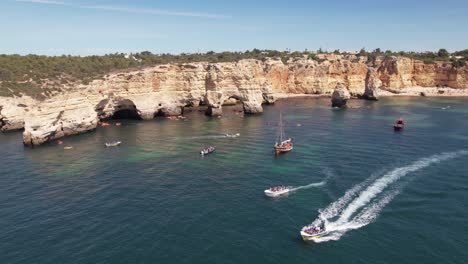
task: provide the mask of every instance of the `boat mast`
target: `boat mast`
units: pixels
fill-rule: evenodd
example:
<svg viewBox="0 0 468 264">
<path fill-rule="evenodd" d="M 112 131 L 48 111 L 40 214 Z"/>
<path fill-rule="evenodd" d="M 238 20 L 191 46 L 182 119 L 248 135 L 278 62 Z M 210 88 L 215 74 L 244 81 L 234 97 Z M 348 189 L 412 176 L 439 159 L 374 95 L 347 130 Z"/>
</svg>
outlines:
<svg viewBox="0 0 468 264">
<path fill-rule="evenodd" d="M 280 113 L 280 145 L 283 141 L 284 135 L 284 131 L 282 117 L 282 113 Z"/>
</svg>

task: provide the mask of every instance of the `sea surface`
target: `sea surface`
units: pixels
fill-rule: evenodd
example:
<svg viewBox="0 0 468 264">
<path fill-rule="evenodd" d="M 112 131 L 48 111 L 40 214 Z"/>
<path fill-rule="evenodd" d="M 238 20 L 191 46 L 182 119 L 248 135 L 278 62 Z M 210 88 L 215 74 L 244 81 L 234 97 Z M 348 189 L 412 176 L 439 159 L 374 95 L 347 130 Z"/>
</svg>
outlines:
<svg viewBox="0 0 468 264">
<path fill-rule="evenodd" d="M 349 109 L 330 109 L 329 99 L 288 99 L 266 107 L 262 116 L 244 116 L 235 111 L 237 107 L 226 107 L 222 118 L 208 118 L 196 109 L 186 113 L 186 120 L 155 119 L 151 121 L 117 120 L 122 126 L 100 127 L 94 132 L 62 139 L 63 145 L 54 142 L 33 149 L 22 147 L 21 132 L 0 133 L 0 264 L 57 263 L 356 263 L 468 263 L 468 98 L 403 98 L 385 98 L 377 102 L 351 101 Z M 287 135 L 294 138 L 294 150 L 290 153 L 275 157 L 272 149 L 275 139 L 280 111 L 283 115 Z M 319 219 L 323 219 L 331 233 L 315 241 L 303 242 L 299 234 L 301 228 Z M 294 186 L 295 191 L 284 197 L 274 199 L 263 196 L 264 189 L 278 185 Z M 392 124 L 399 117 L 405 118 L 407 125 L 402 133 L 393 132 Z M 218 147 L 215 153 L 201 158 L 198 151 L 211 145 Z M 121 139 L 121 147 L 105 148 L 104 142 Z M 224 138 L 224 133 L 241 133 L 240 138 Z M 64 146 L 73 146 L 73 150 L 63 150 Z"/>
</svg>

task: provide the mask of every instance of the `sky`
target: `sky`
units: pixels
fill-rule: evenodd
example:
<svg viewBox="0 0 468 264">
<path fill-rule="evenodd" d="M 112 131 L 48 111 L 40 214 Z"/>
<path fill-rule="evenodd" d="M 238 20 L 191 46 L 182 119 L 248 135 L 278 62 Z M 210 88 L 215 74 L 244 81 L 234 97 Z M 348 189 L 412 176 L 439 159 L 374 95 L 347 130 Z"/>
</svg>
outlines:
<svg viewBox="0 0 468 264">
<path fill-rule="evenodd" d="M 0 54 L 93 55 L 120 52 L 186 53 L 214 51 L 241 51 L 254 49 L 299 50 L 329 50 L 354 51 L 362 48 L 401 51 L 435 51 L 442 47 L 452 51 L 468 49 L 468 0 L 425 1 L 415 0 L 255 0 L 132 0 L 0 0 Z"/>
</svg>

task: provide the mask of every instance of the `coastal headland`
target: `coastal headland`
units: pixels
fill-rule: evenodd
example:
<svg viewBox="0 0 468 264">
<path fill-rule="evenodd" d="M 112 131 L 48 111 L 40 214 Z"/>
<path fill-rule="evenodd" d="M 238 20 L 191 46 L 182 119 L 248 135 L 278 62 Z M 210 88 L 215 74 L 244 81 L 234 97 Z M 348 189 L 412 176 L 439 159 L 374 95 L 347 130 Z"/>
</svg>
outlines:
<svg viewBox="0 0 468 264">
<path fill-rule="evenodd" d="M 366 56 L 323 54 L 320 58 L 297 57 L 291 58 L 286 62 L 280 58 L 270 57 L 259 59 L 244 59 L 234 62 L 209 62 L 175 63 L 143 67 L 138 69 L 114 71 L 104 76 L 85 83 L 68 83 L 61 89 L 41 98 L 36 98 L 26 94 L 5 95 L 0 97 L 0 130 L 5 131 L 24 129 L 23 140 L 25 145 L 36 146 L 65 136 L 82 133 L 95 129 L 100 121 L 121 117 L 148 120 L 160 116 L 183 116 L 184 108 L 202 105 L 207 105 L 206 115 L 221 116 L 224 104 L 241 103 L 246 114 L 257 114 L 263 111 L 262 104 L 273 104 L 277 99 L 299 96 L 331 96 L 336 87 L 347 90 L 352 98 L 375 100 L 383 96 L 468 96 L 468 66 L 457 66 L 447 62 L 425 63 L 417 59 L 400 56 L 376 56 L 371 62 Z"/>
</svg>

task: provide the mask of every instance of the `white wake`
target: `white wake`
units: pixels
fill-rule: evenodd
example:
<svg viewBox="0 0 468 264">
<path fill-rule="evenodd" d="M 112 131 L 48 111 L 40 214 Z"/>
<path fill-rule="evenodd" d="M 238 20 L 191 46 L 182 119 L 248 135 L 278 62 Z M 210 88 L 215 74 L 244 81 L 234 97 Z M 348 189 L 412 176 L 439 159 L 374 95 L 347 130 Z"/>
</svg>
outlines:
<svg viewBox="0 0 468 264">
<path fill-rule="evenodd" d="M 467 155 L 468 151 L 463 150 L 454 152 L 444 153 L 420 159 L 409 165 L 395 169 L 378 178 L 374 176 L 350 189 L 340 198 L 325 208 L 319 211 L 319 217 L 310 225 L 316 225 L 321 222 L 324 222 L 326 230 L 330 232 L 326 235 L 313 240 L 318 243 L 333 240 L 337 240 L 348 231 L 360 228 L 367 225 L 376 219 L 381 211 L 399 192 L 399 190 L 387 190 L 392 184 L 408 174 L 425 168 L 433 164 L 452 159 L 463 155 Z"/>
<path fill-rule="evenodd" d="M 326 183 L 326 181 L 322 181 L 320 182 L 312 183 L 307 185 L 295 187 L 292 187 L 290 188 L 290 192 L 293 192 L 298 190 L 311 188 L 314 187 L 320 187 L 325 185 Z"/>
</svg>

